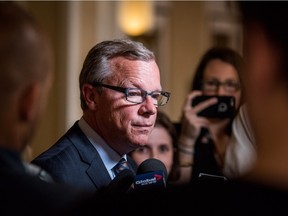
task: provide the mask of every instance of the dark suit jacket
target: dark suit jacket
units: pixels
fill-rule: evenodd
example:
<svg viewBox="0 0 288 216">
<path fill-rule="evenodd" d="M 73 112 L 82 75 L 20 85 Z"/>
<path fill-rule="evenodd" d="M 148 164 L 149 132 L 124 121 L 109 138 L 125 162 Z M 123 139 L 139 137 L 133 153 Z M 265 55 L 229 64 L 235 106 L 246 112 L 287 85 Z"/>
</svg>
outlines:
<svg viewBox="0 0 288 216">
<path fill-rule="evenodd" d="M 72 188 L 51 183 L 48 183 L 35 176 L 29 175 L 26 171 L 18 153 L 7 149 L 0 148 L 0 215 L 7 215 L 65 215 L 64 212 L 70 212 L 71 209 L 77 206 L 86 195 L 82 197 L 82 193 L 79 191 Z"/>
<path fill-rule="evenodd" d="M 35 158 L 32 162 L 37 165 L 48 171 L 56 182 L 72 185 L 92 192 L 96 192 L 107 186 L 111 182 L 111 178 L 104 165 L 97 151 L 83 133 L 78 125 L 78 121 L 76 121 L 72 127 L 68 130 L 66 134 L 59 139 L 52 147 Z M 131 169 L 136 173 L 137 166 L 131 157 L 127 156 L 128 163 Z"/>
</svg>

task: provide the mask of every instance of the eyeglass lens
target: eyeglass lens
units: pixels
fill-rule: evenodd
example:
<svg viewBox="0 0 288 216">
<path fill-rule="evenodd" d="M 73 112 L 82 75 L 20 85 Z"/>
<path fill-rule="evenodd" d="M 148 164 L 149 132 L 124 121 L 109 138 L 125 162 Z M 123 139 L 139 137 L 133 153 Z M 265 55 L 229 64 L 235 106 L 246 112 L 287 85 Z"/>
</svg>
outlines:
<svg viewBox="0 0 288 216">
<path fill-rule="evenodd" d="M 207 91 L 215 91 L 221 86 L 223 86 L 226 91 L 231 92 L 236 92 L 239 88 L 239 83 L 233 81 L 229 81 L 221 82 L 217 80 L 208 80 L 203 82 L 203 89 Z"/>
</svg>

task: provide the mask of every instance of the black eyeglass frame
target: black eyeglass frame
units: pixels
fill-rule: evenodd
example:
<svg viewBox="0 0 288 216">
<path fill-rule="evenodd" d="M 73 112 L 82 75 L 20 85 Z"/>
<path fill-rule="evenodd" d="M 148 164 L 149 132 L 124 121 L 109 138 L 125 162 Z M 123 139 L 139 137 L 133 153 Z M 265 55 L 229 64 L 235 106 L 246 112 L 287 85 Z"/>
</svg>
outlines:
<svg viewBox="0 0 288 216">
<path fill-rule="evenodd" d="M 214 91 L 215 90 L 219 89 L 220 86 L 224 86 L 225 91 L 227 88 L 227 84 L 233 84 L 233 88 L 235 89 L 231 92 L 236 92 L 240 89 L 241 89 L 240 83 L 229 83 L 229 81 L 219 82 L 221 81 L 215 80 L 205 80 L 207 81 L 202 81 L 201 85 L 203 90 L 206 88 L 204 86 L 207 84 L 211 85 L 212 82 L 215 87 Z M 230 87 L 232 87 L 231 85 Z"/>
<path fill-rule="evenodd" d="M 138 88 L 127 88 L 116 86 L 109 85 L 99 82 L 93 82 L 89 84 L 93 85 L 95 87 L 103 87 L 120 92 L 124 93 L 127 101 L 132 103 L 137 104 L 143 103 L 148 95 L 152 96 L 155 93 L 159 93 L 168 99 L 167 100 L 164 104 L 153 104 L 157 106 L 162 106 L 166 104 L 167 104 L 168 100 L 169 101 L 171 93 L 169 92 L 164 91 L 160 91 L 156 90 L 157 91 L 151 91 L 150 93 L 145 90 Z M 138 102 L 134 102 L 128 99 L 128 94 L 130 90 L 140 90 L 141 92 L 142 98 L 142 102 L 136 103 Z M 158 100 L 157 101 L 158 103 Z"/>
</svg>

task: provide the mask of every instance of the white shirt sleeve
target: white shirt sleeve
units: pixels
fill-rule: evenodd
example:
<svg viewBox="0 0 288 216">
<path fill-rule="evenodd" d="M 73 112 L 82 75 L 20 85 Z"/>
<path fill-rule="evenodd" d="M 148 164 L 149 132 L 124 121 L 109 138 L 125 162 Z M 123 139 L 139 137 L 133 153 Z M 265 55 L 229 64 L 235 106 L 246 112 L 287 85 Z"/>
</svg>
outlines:
<svg viewBox="0 0 288 216">
<path fill-rule="evenodd" d="M 244 174 L 249 171 L 255 162 L 256 158 L 256 150 L 255 141 L 252 129 L 249 120 L 246 105 L 240 107 L 238 115 L 235 118 L 232 124 L 232 134 L 231 139 L 226 151 L 225 158 L 224 170 L 223 171 L 226 176 L 230 178 L 238 177 Z"/>
</svg>

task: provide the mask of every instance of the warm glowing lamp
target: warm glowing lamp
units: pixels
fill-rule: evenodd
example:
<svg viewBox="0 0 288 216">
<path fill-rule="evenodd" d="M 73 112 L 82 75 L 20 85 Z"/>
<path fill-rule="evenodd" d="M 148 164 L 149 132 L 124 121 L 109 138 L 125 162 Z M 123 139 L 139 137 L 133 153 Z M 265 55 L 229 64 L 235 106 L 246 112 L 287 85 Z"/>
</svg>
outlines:
<svg viewBox="0 0 288 216">
<path fill-rule="evenodd" d="M 118 23 L 123 32 L 130 36 L 138 36 L 146 33 L 152 30 L 154 26 L 154 6 L 153 1 L 145 0 L 147 1 L 121 1 L 119 2 L 117 18 Z"/>
</svg>

